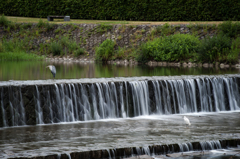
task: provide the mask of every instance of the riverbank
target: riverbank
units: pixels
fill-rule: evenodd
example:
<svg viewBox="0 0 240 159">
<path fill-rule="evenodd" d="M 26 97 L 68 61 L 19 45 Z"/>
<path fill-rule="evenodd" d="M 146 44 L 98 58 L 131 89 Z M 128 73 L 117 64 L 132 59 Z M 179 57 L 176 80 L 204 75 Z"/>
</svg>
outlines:
<svg viewBox="0 0 240 159">
<path fill-rule="evenodd" d="M 162 62 L 150 61 L 145 64 L 151 66 L 173 67 L 189 67 L 189 68 L 193 67 L 197 67 L 202 68 L 200 67 L 209 68 L 214 68 L 212 67 L 219 68 L 235 68 L 240 69 L 240 59 L 239 62 L 236 64 L 227 64 L 216 62 L 218 63 L 201 63 L 183 62 Z M 46 62 L 47 61 L 51 63 L 83 63 L 85 64 L 92 63 L 96 62 L 94 58 L 76 58 L 68 56 L 66 57 L 56 57 L 46 58 Z M 123 66 L 132 65 L 136 65 L 140 64 L 136 61 L 134 60 L 111 60 L 106 62 L 107 64 Z"/>
<path fill-rule="evenodd" d="M 237 37 L 239 32 L 239 23 L 228 22 L 224 23 L 197 24 L 189 23 L 183 24 L 184 22 L 173 24 L 166 23 L 157 25 L 148 24 L 134 25 L 124 24 L 110 25 L 105 23 L 95 24 L 77 24 L 69 23 L 63 24 L 49 23 L 40 19 L 38 23 L 16 23 L 8 21 L 0 25 L 0 38 L 2 39 L 0 47 L 0 51 L 13 51 L 17 49 L 47 57 L 48 58 L 60 61 L 67 59 L 75 59 L 72 61 L 86 61 L 103 60 L 111 64 L 140 64 L 158 65 L 179 66 L 179 62 L 181 66 L 189 66 L 193 67 L 199 65 L 219 65 L 230 67 L 238 63 L 238 58 L 240 41 Z M 159 51 L 159 44 L 165 45 Z M 170 43 L 167 40 L 175 40 Z M 172 49 L 176 46 L 175 50 Z"/>
</svg>

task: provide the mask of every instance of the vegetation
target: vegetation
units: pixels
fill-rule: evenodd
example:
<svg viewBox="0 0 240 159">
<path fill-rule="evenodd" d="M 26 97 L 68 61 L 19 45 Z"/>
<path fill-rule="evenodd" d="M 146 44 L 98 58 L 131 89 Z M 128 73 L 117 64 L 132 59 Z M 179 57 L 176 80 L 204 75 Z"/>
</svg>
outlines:
<svg viewBox="0 0 240 159">
<path fill-rule="evenodd" d="M 97 47 L 96 46 L 95 52 L 96 56 L 96 60 L 109 60 L 111 56 L 112 57 L 114 54 L 114 50 L 115 42 L 109 39 L 106 39 L 104 42 Z"/>
<path fill-rule="evenodd" d="M 17 60 L 21 61 L 36 60 L 42 60 L 45 58 L 41 56 L 39 56 L 37 55 L 32 53 L 28 53 L 21 51 L 17 52 L 19 51 L 15 51 L 13 52 L 0 52 L 0 61 L 5 60 L 15 60 L 13 61 Z"/>
<path fill-rule="evenodd" d="M 6 15 L 20 16 L 29 17 L 46 17 L 49 15 L 68 15 L 72 18 L 83 19 L 90 19 L 113 20 L 127 20 L 150 21 L 212 21 L 235 20 L 239 20 L 240 16 L 238 12 L 240 7 L 240 4 L 238 0 L 220 0 L 211 0 L 213 1 L 203 0 L 199 1 L 189 0 L 186 1 L 180 0 L 165 1 L 153 0 L 150 2 L 146 0 L 127 0 L 123 1 L 115 0 L 110 1 L 106 0 L 99 1 L 87 0 L 51 0 L 53 1 L 46 0 L 38 1 L 26 0 L 22 1 L 16 0 L 9 0 L 5 3 L 0 3 L 0 11 Z"/>
<path fill-rule="evenodd" d="M 236 38 L 240 33 L 240 23 L 238 22 L 226 21 L 228 22 L 225 22 L 221 24 L 219 24 L 218 29 L 221 34 L 232 38 Z"/>
<path fill-rule="evenodd" d="M 222 62 L 226 61 L 226 58 L 227 56 L 230 52 L 231 44 L 231 40 L 229 37 L 221 35 L 219 35 L 212 37 L 213 38 L 208 37 L 204 39 L 203 39 L 198 51 L 199 55 L 199 60 L 203 62 L 212 62 L 217 61 Z"/>
<path fill-rule="evenodd" d="M 160 37 L 141 45 L 139 55 L 136 59 L 140 62 L 145 62 L 149 60 L 164 61 L 182 61 L 187 60 L 194 56 L 196 54 L 196 50 L 197 50 L 200 43 L 199 39 L 196 37 L 192 35 L 186 34 L 175 34 L 173 35 Z"/>
<path fill-rule="evenodd" d="M 187 25 L 189 31 L 184 34 L 180 34 L 179 31 L 180 26 L 178 25 L 173 26 L 167 23 L 163 25 L 156 27 L 140 29 L 135 25 L 123 25 L 118 28 L 118 32 L 114 33 L 115 41 L 108 39 L 94 48 L 96 60 L 102 60 L 129 59 L 134 59 L 142 63 L 144 63 L 150 60 L 176 62 L 188 61 L 193 62 L 216 62 L 233 63 L 237 62 L 240 46 L 240 23 L 228 21 L 218 25 L 212 25 L 201 24 L 193 25 Z M 108 31 L 112 31 L 113 25 L 101 24 L 89 30 L 85 30 L 78 25 L 72 24 L 65 24 L 61 27 L 51 23 L 46 22 L 41 18 L 36 25 L 29 23 L 24 23 L 22 24 L 10 22 L 3 14 L 0 18 L 0 26 L 2 26 L 5 32 L 0 42 L 0 53 L 26 52 L 29 56 L 32 53 L 48 56 L 49 55 L 59 56 L 68 55 L 77 57 L 82 55 L 84 56 L 88 56 L 89 47 L 89 37 L 93 38 L 95 36 L 109 37 Z M 56 37 L 49 38 L 45 38 L 45 35 L 50 33 Z M 124 46 L 125 40 L 129 40 L 128 46 Z M 129 39 L 124 38 L 126 34 L 131 35 Z M 81 34 L 77 36 L 73 32 L 77 32 Z M 206 37 L 202 39 L 203 35 Z M 82 48 L 84 45 L 86 49 Z"/>
</svg>

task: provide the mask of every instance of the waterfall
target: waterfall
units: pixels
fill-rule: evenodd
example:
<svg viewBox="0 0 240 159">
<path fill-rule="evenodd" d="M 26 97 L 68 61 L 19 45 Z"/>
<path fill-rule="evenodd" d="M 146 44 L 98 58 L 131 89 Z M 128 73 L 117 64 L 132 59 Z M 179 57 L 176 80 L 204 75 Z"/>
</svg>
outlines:
<svg viewBox="0 0 240 159">
<path fill-rule="evenodd" d="M 25 109 L 23 105 L 23 101 L 22 96 L 21 89 L 20 87 L 14 91 L 13 92 L 13 88 L 9 86 L 9 106 L 11 119 L 10 120 L 12 126 L 15 126 L 26 125 L 26 122 Z"/>
<path fill-rule="evenodd" d="M 193 148 L 192 143 L 180 143 L 182 144 L 178 144 L 180 152 L 194 151 L 193 150 Z"/>
<path fill-rule="evenodd" d="M 203 151 L 206 150 L 207 150 L 222 149 L 221 144 L 219 141 L 202 141 L 204 142 L 200 142 L 201 148 Z"/>
<path fill-rule="evenodd" d="M 132 81 L 134 82 L 129 82 L 131 86 L 132 92 L 133 107 L 134 111 L 134 116 L 145 115 L 149 115 L 149 97 L 148 86 L 147 81 Z"/>
<path fill-rule="evenodd" d="M 7 127 L 8 125 L 7 121 L 6 112 L 4 107 L 3 98 L 3 92 L 4 94 L 3 89 L 2 87 L 0 94 L 1 104 L 2 118 L 3 123 L 3 127 Z"/>
<path fill-rule="evenodd" d="M 40 102 L 40 97 L 38 89 L 37 85 L 36 87 L 35 85 L 36 89 L 36 97 L 34 97 L 35 102 L 35 106 L 36 118 L 36 123 L 39 124 L 44 124 L 43 119 L 43 114 Z"/>
<path fill-rule="evenodd" d="M 34 89 L 29 86 L 25 88 L 9 86 L 1 88 L 0 97 L 0 102 L 2 118 L 2 127 L 13 126 L 26 125 L 26 121 L 35 120 L 37 124 L 65 122 L 95 120 L 113 118 L 122 118 L 153 114 L 162 115 L 188 113 L 230 111 L 239 110 L 240 101 L 239 94 L 238 77 L 214 77 L 184 78 L 180 79 L 146 80 L 142 80 L 115 82 L 80 83 L 62 83 L 40 87 L 36 85 Z M 27 112 L 31 112 L 29 103 L 33 106 L 35 111 L 36 117 L 25 114 L 25 110 L 27 107 Z M 31 95 L 34 99 L 34 103 L 31 102 Z M 34 90 L 30 92 L 28 89 Z M 29 120 L 32 117 L 33 119 Z"/>
</svg>

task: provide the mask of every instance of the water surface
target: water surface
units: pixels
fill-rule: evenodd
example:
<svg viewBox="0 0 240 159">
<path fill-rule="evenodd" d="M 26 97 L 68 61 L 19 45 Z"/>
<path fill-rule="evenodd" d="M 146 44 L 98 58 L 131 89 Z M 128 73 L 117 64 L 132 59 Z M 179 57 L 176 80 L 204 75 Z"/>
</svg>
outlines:
<svg viewBox="0 0 240 159">
<path fill-rule="evenodd" d="M 17 80 L 42 80 L 51 79 L 52 75 L 50 71 L 45 67 L 50 64 L 55 64 L 57 72 L 56 79 L 69 79 L 92 78 L 124 77 L 143 76 L 164 76 L 187 75 L 206 75 L 229 74 L 235 74 L 239 73 L 239 69 L 233 68 L 224 69 L 218 68 L 219 69 L 213 68 L 200 68 L 196 67 L 194 68 L 172 67 L 159 67 L 161 66 L 152 67 L 145 65 L 129 66 L 131 65 L 125 66 L 89 63 L 56 63 L 56 64 L 50 62 L 42 61 L 0 61 L 0 81 Z"/>
<path fill-rule="evenodd" d="M 192 125 L 188 128 L 183 121 L 183 115 L 161 115 L 143 116 L 134 118 L 122 119 L 109 119 L 94 121 L 70 123 L 65 123 L 45 125 L 29 126 L 5 128 L 0 128 L 0 157 L 18 157 L 23 156 L 27 157 L 41 155 L 55 154 L 94 150 L 110 149 L 126 147 L 144 147 L 150 145 L 157 145 L 166 144 L 194 142 L 231 139 L 240 139 L 240 112 L 205 113 L 184 114 L 190 119 Z"/>
</svg>

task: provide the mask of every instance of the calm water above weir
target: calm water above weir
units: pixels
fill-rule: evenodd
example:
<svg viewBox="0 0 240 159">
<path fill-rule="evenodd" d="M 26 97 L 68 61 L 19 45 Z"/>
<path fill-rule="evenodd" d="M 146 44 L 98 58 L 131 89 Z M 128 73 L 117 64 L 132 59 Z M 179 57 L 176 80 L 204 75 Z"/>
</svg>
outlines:
<svg viewBox="0 0 240 159">
<path fill-rule="evenodd" d="M 228 74 L 235 74 L 239 73 L 239 69 L 233 68 L 224 69 L 218 68 L 219 69 L 213 68 L 202 68 L 194 67 L 196 68 L 170 67 L 152 67 L 144 65 L 132 66 L 128 66 L 110 65 L 102 64 L 86 63 L 88 64 L 80 63 L 56 63 L 56 64 L 48 62 L 42 61 L 23 61 L 19 62 L 13 61 L 0 61 L 0 81 L 17 80 L 40 80 L 51 79 L 52 75 L 48 69 L 45 67 L 50 64 L 54 64 L 57 70 L 56 79 L 69 79 L 90 78 L 113 77 L 122 77 L 145 76 L 163 76 L 186 75 L 200 75 L 205 74 L 205 75 Z"/>
<path fill-rule="evenodd" d="M 49 125 L 27 126 L 22 127 L 2 128 L 0 130 L 0 158 L 11 157 L 48 155 L 51 154 L 60 154 L 81 151 L 98 150 L 111 149 L 125 147 L 147 147 L 149 145 L 157 145 L 177 143 L 182 144 L 190 142 L 201 142 L 203 145 L 205 141 L 211 141 L 218 142 L 219 140 L 230 139 L 240 139 L 240 126 L 239 111 L 235 112 L 207 113 L 199 113 L 185 114 L 190 120 L 192 124 L 190 127 L 186 127 L 182 117 L 184 115 L 173 115 L 143 116 L 129 119 L 111 119 L 83 122 L 53 124 Z"/>
</svg>

